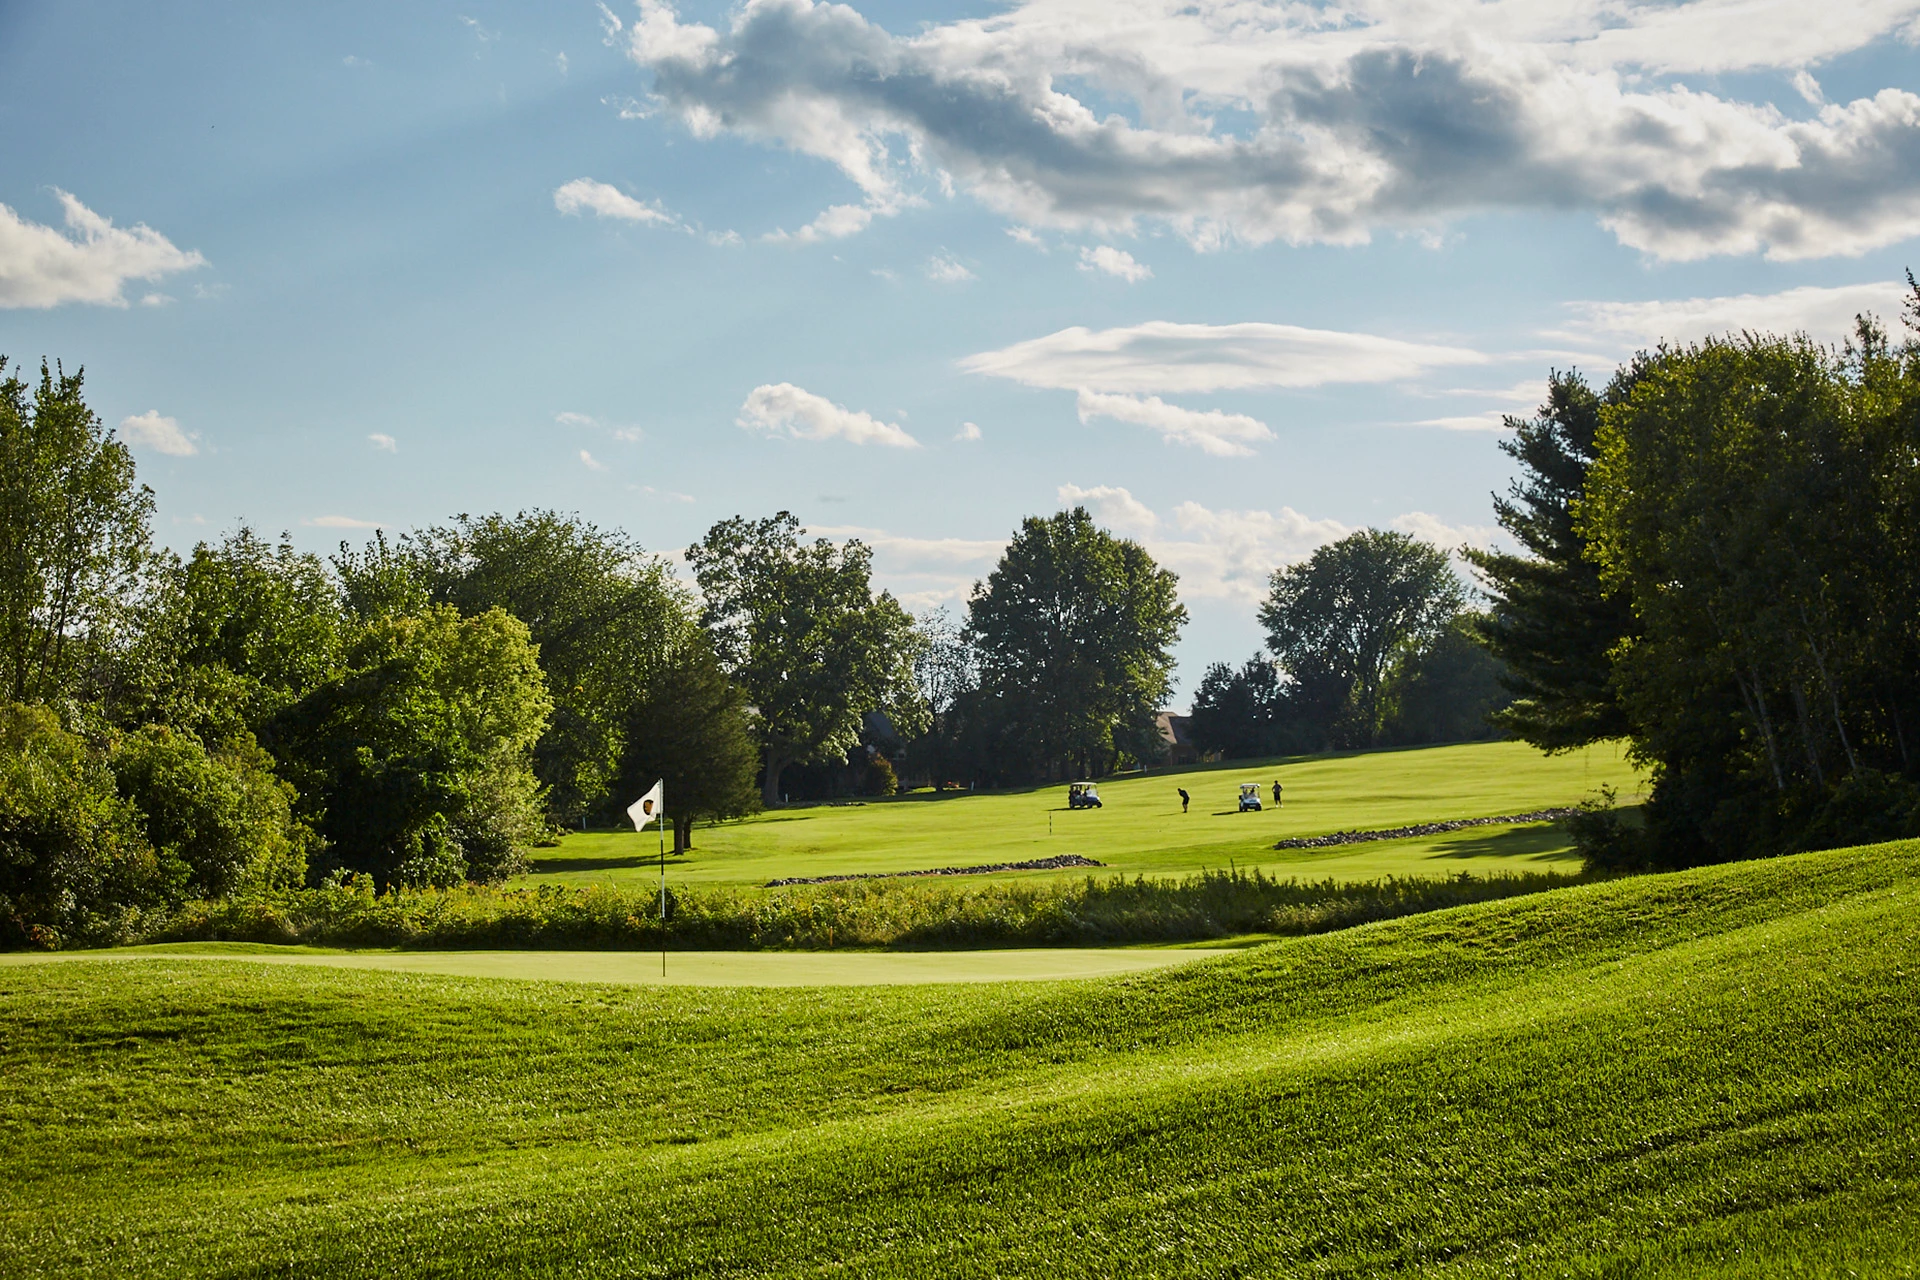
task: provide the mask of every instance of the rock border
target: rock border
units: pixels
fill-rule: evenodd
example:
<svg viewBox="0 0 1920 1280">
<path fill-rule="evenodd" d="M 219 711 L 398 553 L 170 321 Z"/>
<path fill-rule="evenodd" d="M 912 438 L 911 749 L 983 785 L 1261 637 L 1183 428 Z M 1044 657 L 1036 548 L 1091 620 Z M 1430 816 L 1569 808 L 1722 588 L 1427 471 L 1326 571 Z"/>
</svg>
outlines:
<svg viewBox="0 0 1920 1280">
<path fill-rule="evenodd" d="M 952 867 L 885 873 L 867 873 L 785 878 L 768 881 L 764 888 L 843 882 L 887 878 L 972 875 L 1011 871 L 1064 869 L 1082 867 L 1099 868 L 1107 864 L 1080 855 L 1066 854 L 1037 860 L 966 867 Z"/>
<path fill-rule="evenodd" d="M 1293 838 L 1281 841 L 1272 846 L 1276 850 L 1323 848 L 1351 844 L 1445 833 L 1478 826 L 1509 825 L 1557 821 L 1571 816 L 1580 811 L 1574 808 L 1556 808 L 1523 814 L 1488 817 L 1421 824 L 1391 829 L 1368 831 L 1350 831 L 1321 836 Z"/>
</svg>

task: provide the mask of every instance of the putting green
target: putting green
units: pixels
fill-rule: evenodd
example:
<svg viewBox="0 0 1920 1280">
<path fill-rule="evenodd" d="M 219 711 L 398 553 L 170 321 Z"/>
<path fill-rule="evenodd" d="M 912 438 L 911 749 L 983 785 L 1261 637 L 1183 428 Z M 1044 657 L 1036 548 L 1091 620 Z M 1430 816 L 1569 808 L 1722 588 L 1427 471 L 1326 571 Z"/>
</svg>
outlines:
<svg viewBox="0 0 1920 1280">
<path fill-rule="evenodd" d="M 1231 949 L 1037 949 L 925 952 L 668 952 L 663 978 L 660 953 L 592 951 L 336 952 L 251 944 L 173 944 L 122 950 L 44 954 L 0 954 L 0 967 L 73 961 L 197 960 L 363 969 L 454 976 L 655 986 L 767 987 L 852 986 L 1059 980 L 1127 975 L 1229 954 Z"/>
<path fill-rule="evenodd" d="M 900 797 L 771 811 L 751 818 L 696 828 L 693 853 L 667 861 L 672 883 L 752 886 L 781 877 L 871 873 L 1029 861 L 1071 853 L 1101 861 L 1112 874 L 1177 876 L 1234 865 L 1284 877 L 1343 879 L 1579 870 L 1566 833 L 1557 827 L 1475 828 L 1434 836 L 1316 850 L 1275 851 L 1271 845 L 1283 838 L 1530 812 L 1576 804 L 1604 784 L 1632 800 L 1644 782 L 1613 743 L 1550 757 L 1517 741 L 1478 743 L 1206 766 L 1101 781 L 1099 810 L 1068 811 L 1063 786 L 980 794 L 923 792 Z M 532 851 L 533 874 L 519 883 L 647 882 L 658 874 L 656 833 L 614 832 L 569 834 L 557 848 Z M 1284 784 L 1285 805 L 1243 814 L 1235 806 L 1240 782 L 1277 782 Z M 1032 876 L 1086 875 L 1077 871 L 1011 873 Z M 1193 799 L 1184 813 L 1177 794 L 1184 787 Z"/>
</svg>

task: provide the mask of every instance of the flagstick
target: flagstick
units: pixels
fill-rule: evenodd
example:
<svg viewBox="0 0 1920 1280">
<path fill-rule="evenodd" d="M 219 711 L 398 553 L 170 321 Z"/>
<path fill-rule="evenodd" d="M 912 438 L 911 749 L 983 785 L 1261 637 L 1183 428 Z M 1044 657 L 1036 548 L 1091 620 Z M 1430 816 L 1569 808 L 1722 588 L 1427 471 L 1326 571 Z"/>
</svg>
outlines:
<svg viewBox="0 0 1920 1280">
<path fill-rule="evenodd" d="M 663 803 L 658 825 L 660 856 L 660 916 L 662 928 L 662 978 L 666 977 L 667 962 L 666 958 L 667 944 L 667 936 L 666 891 L 664 869 L 664 828 L 665 820 Z"/>
</svg>

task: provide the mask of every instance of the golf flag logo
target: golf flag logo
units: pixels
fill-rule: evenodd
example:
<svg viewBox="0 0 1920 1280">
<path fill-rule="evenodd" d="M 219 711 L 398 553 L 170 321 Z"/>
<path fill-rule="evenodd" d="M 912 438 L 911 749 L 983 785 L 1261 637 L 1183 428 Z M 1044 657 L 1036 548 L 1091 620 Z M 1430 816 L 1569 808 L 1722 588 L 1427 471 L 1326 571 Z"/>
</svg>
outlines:
<svg viewBox="0 0 1920 1280">
<path fill-rule="evenodd" d="M 657 781 L 653 788 L 628 808 L 627 813 L 633 822 L 637 832 L 643 830 L 649 825 L 660 818 L 663 805 L 663 795 L 664 781 Z"/>
</svg>

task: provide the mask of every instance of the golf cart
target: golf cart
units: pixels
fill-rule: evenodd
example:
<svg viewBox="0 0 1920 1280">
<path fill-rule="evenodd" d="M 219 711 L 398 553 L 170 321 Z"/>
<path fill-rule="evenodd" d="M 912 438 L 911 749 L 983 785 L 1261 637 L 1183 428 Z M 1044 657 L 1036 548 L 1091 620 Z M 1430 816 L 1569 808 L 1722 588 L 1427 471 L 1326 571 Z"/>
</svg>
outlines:
<svg viewBox="0 0 1920 1280">
<path fill-rule="evenodd" d="M 1238 812 L 1262 811 L 1261 787 L 1259 783 L 1241 783 L 1239 789 Z"/>
<path fill-rule="evenodd" d="M 1077 782 L 1068 785 L 1068 809 L 1097 808 L 1103 807 L 1096 785 L 1090 782 Z"/>
</svg>

